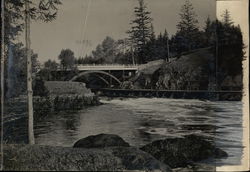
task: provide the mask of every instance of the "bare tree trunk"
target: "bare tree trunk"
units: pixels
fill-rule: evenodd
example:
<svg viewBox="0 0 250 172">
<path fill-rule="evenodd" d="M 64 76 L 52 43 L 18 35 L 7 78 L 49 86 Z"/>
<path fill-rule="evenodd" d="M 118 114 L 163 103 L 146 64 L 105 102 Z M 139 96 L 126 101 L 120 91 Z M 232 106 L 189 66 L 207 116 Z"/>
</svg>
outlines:
<svg viewBox="0 0 250 172">
<path fill-rule="evenodd" d="M 25 36 L 26 40 L 27 56 L 27 90 L 28 108 L 28 130 L 29 144 L 33 144 L 35 143 L 33 127 L 33 100 L 32 81 L 32 63 L 31 58 L 30 43 L 31 45 L 30 36 L 30 23 L 29 6 L 29 2 L 26 0 L 25 3 L 26 10 L 25 23 L 26 29 Z"/>
</svg>

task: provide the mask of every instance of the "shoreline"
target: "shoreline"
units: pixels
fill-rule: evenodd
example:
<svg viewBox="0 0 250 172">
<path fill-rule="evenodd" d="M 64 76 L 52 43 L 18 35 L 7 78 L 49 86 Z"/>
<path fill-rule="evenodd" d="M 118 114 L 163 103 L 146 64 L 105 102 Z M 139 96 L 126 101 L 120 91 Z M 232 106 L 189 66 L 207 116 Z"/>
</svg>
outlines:
<svg viewBox="0 0 250 172">
<path fill-rule="evenodd" d="M 116 89 L 110 88 L 112 89 L 106 88 L 103 88 L 99 89 L 91 89 L 95 94 L 101 97 L 103 96 L 113 98 L 113 97 L 134 98 L 163 98 L 184 99 L 196 99 L 203 100 L 222 101 L 241 101 L 243 92 L 241 91 L 217 91 L 197 90 L 164 90 L 144 89 Z"/>
</svg>

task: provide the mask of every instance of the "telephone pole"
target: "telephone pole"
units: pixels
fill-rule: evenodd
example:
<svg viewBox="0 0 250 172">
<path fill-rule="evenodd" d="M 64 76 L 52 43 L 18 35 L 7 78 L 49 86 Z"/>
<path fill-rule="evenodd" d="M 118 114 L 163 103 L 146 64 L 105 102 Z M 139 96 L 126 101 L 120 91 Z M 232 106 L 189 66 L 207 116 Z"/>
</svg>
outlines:
<svg viewBox="0 0 250 172">
<path fill-rule="evenodd" d="M 169 54 L 170 56 L 169 49 L 169 40 L 167 36 L 167 62 L 169 62 Z"/>
</svg>

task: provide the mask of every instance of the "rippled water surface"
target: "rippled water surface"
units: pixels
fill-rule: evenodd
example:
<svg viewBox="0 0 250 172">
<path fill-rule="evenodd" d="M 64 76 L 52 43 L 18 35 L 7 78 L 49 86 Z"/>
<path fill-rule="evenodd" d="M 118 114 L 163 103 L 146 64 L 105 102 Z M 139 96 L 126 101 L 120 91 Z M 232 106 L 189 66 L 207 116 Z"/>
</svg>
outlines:
<svg viewBox="0 0 250 172">
<path fill-rule="evenodd" d="M 148 143 L 154 140 L 175 137 L 180 137 L 189 134 L 195 134 L 205 136 L 211 141 L 215 141 L 216 145 L 224 150 L 229 154 L 228 158 L 215 161 L 220 165 L 236 165 L 240 164 L 242 153 L 242 102 L 215 102 L 195 100 L 169 99 L 162 99 L 156 98 L 152 99 L 142 98 L 136 99 L 124 99 L 102 100 L 103 105 L 88 108 L 78 112 L 70 114 L 61 112 L 48 117 L 45 121 L 38 123 L 35 128 L 36 138 L 36 143 L 46 145 L 71 146 L 79 139 L 91 135 L 103 133 L 110 133 L 119 135 L 132 145 L 138 147 Z"/>
</svg>

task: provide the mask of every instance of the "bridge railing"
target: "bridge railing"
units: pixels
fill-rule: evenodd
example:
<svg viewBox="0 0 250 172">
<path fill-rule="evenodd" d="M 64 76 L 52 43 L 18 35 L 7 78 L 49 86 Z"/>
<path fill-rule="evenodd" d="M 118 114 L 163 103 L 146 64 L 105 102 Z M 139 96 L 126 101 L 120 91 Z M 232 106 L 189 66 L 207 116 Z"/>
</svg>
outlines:
<svg viewBox="0 0 250 172">
<path fill-rule="evenodd" d="M 127 65 L 123 64 L 125 65 L 115 64 L 90 64 L 92 65 L 88 64 L 84 65 L 86 64 L 82 65 L 77 65 L 77 69 L 81 70 L 82 69 L 90 69 L 88 70 L 95 69 L 105 69 L 109 70 L 107 69 L 114 70 L 121 70 L 125 69 L 130 70 L 128 69 L 134 70 L 138 70 L 138 67 L 140 66 L 136 65 Z"/>
<path fill-rule="evenodd" d="M 81 70 L 100 70 L 104 69 L 105 70 L 110 70 L 108 69 L 113 70 L 137 70 L 139 69 L 139 65 L 132 65 L 122 64 L 124 65 L 120 64 L 82 64 L 80 65 L 75 65 L 76 69 Z M 73 69 L 63 69 L 62 66 L 58 66 L 57 71 L 60 71 L 64 70 L 69 71 Z"/>
<path fill-rule="evenodd" d="M 135 65 L 121 64 L 80 64 L 82 65 L 77 65 L 77 67 L 137 67 L 140 65 Z"/>
</svg>

